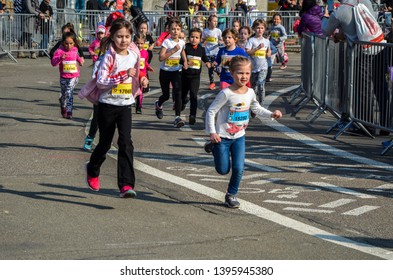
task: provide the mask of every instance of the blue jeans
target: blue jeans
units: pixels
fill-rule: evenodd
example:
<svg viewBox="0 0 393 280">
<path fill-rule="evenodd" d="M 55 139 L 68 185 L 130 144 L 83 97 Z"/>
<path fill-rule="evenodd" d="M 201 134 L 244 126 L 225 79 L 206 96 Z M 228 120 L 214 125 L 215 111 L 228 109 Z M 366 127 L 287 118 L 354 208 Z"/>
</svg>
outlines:
<svg viewBox="0 0 393 280">
<path fill-rule="evenodd" d="M 214 157 L 215 167 L 216 170 L 219 174 L 224 175 L 228 174 L 232 165 L 232 172 L 230 180 L 228 187 L 227 192 L 233 195 L 237 194 L 243 174 L 244 170 L 245 152 L 245 136 L 235 139 L 221 138 L 221 142 L 214 145 L 212 152 Z"/>
<path fill-rule="evenodd" d="M 254 73 L 251 74 L 251 79 L 250 81 L 251 85 L 255 92 L 259 103 L 262 105 L 263 105 L 265 98 L 265 85 L 267 73 L 267 69 L 263 69 L 258 72 Z"/>
</svg>

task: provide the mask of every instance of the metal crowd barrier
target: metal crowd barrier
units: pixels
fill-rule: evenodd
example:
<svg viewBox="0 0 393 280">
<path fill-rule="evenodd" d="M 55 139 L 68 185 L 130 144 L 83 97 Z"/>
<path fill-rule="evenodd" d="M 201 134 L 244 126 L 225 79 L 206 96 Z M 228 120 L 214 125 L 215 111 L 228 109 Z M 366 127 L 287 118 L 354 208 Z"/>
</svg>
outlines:
<svg viewBox="0 0 393 280">
<path fill-rule="evenodd" d="M 330 38 L 317 37 L 312 34 L 303 33 L 301 48 L 302 52 L 302 67 L 301 84 L 290 101 L 292 101 L 304 93 L 301 101 L 296 104 L 296 113 L 312 100 L 317 106 L 312 121 L 316 120 L 323 112 L 330 111 L 338 120 L 328 129 L 326 134 L 338 128 L 338 133 L 333 137 L 336 139 L 350 128 L 358 129 L 373 138 L 369 131 L 370 129 L 386 131 L 392 133 L 393 127 L 393 44 L 355 42 L 351 48 L 344 42 L 336 43 Z M 393 145 L 393 141 L 390 141 L 381 154 L 385 154 Z"/>
</svg>

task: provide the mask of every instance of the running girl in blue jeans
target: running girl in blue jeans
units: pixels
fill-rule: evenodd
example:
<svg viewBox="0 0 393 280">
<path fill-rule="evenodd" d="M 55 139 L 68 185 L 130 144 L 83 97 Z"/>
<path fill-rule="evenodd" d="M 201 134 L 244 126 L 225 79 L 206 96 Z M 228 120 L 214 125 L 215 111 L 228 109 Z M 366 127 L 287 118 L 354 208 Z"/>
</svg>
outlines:
<svg viewBox="0 0 393 280">
<path fill-rule="evenodd" d="M 205 146 L 206 153 L 212 151 L 214 158 L 215 168 L 218 173 L 222 175 L 228 174 L 232 166 L 232 172 L 225 197 L 225 205 L 230 208 L 239 208 L 240 204 L 236 198 L 244 170 L 245 152 L 245 129 L 247 128 L 250 117 L 250 110 L 261 117 L 272 118 L 277 119 L 282 117 L 282 113 L 278 110 L 272 112 L 262 107 L 257 100 L 256 95 L 253 89 L 247 87 L 251 74 L 251 61 L 247 58 L 243 56 L 234 56 L 229 65 L 229 69 L 234 81 L 232 85 L 220 91 L 206 113 L 206 131 L 210 136 L 210 141 Z"/>
</svg>

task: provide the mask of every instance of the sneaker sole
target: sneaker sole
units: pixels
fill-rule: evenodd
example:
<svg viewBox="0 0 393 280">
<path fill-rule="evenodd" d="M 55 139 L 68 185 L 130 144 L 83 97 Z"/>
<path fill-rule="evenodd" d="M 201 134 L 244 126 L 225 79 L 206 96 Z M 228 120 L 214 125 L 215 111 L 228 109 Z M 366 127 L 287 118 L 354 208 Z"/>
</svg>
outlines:
<svg viewBox="0 0 393 280">
<path fill-rule="evenodd" d="M 184 126 L 186 124 L 182 121 L 178 123 L 173 127 L 177 128 L 180 128 Z"/>
<path fill-rule="evenodd" d="M 232 206 L 228 203 L 226 202 L 224 203 L 226 207 L 233 209 L 240 208 L 240 205 Z"/>
<path fill-rule="evenodd" d="M 120 193 L 120 198 L 132 198 L 136 197 L 136 192 L 133 190 L 129 190 L 124 193 Z"/>
</svg>

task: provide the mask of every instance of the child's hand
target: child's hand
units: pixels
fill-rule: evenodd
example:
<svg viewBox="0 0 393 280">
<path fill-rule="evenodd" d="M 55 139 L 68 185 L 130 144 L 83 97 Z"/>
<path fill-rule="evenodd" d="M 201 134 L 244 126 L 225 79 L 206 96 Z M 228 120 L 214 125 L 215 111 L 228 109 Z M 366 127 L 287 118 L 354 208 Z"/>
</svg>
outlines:
<svg viewBox="0 0 393 280">
<path fill-rule="evenodd" d="M 136 73 L 136 69 L 134 68 L 129 68 L 127 71 L 128 76 L 130 77 L 134 77 Z"/>
<path fill-rule="evenodd" d="M 271 118 L 276 119 L 281 118 L 282 116 L 282 114 L 280 110 L 276 110 L 271 114 Z"/>
<path fill-rule="evenodd" d="M 149 66 L 147 69 L 149 71 L 153 73 L 154 73 L 154 69 Z"/>
<path fill-rule="evenodd" d="M 181 47 L 180 46 L 178 43 L 172 50 L 175 52 L 179 51 Z"/>
<path fill-rule="evenodd" d="M 187 70 L 188 68 L 188 63 L 186 60 L 183 64 L 183 69 Z"/>
<path fill-rule="evenodd" d="M 81 57 L 81 65 L 82 67 L 85 61 L 83 57 Z"/>
<path fill-rule="evenodd" d="M 67 56 L 68 55 L 64 53 L 61 57 L 63 59 L 65 59 Z"/>
<path fill-rule="evenodd" d="M 205 64 L 207 68 L 211 68 L 212 66 L 210 62 L 206 62 Z"/>
<path fill-rule="evenodd" d="M 81 66 L 83 66 L 84 62 L 84 60 L 81 60 L 79 64 Z"/>
<path fill-rule="evenodd" d="M 221 142 L 221 140 L 220 136 L 216 133 L 211 133 L 210 136 L 210 141 L 213 143 L 217 143 Z"/>
<path fill-rule="evenodd" d="M 144 88 L 146 88 L 148 86 L 149 82 L 147 78 L 146 77 L 142 77 L 140 81 L 141 86 Z"/>
<path fill-rule="evenodd" d="M 262 49 L 264 46 L 264 44 L 262 42 L 258 47 L 258 49 Z"/>
</svg>

